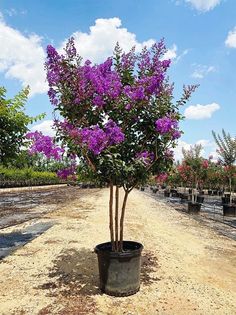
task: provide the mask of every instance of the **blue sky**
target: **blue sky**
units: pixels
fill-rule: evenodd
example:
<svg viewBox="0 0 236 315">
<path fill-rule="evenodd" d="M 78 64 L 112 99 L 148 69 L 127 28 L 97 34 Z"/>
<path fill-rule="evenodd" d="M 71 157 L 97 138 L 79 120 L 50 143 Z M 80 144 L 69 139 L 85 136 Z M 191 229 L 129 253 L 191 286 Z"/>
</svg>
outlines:
<svg viewBox="0 0 236 315">
<path fill-rule="evenodd" d="M 186 106 L 180 110 L 185 114 L 186 118 L 181 125 L 184 134 L 176 151 L 176 156 L 180 158 L 182 145 L 187 149 L 189 145 L 199 142 L 203 144 L 206 156 L 216 150 L 211 133 L 212 129 L 219 133 L 223 128 L 235 136 L 236 98 L 236 76 L 234 70 L 236 66 L 236 0 L 91 0 L 62 0 L 52 1 L 42 0 L 38 1 L 24 0 L 0 0 L 0 84 L 7 88 L 9 98 L 28 83 L 31 87 L 31 95 L 27 105 L 27 112 L 33 115 L 43 112 L 47 113 L 46 121 L 35 127 L 49 133 L 52 107 L 49 102 L 46 94 L 47 88 L 44 78 L 43 64 L 45 56 L 45 48 L 49 43 L 60 49 L 68 37 L 74 35 L 79 52 L 86 58 L 90 58 L 95 62 L 99 62 L 112 53 L 115 41 L 119 41 L 122 47 L 127 50 L 135 44 L 140 48 L 164 37 L 168 50 L 167 56 L 172 59 L 172 65 L 169 73 L 171 80 L 175 82 L 175 92 L 176 98 L 180 95 L 183 84 L 199 83 L 200 86 Z"/>
</svg>

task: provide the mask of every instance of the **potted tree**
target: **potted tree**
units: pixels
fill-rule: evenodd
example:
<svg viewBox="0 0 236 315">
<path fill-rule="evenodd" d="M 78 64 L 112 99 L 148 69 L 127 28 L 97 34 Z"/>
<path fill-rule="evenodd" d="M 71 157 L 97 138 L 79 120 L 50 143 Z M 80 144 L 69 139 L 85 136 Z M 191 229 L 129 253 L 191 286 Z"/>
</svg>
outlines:
<svg viewBox="0 0 236 315">
<path fill-rule="evenodd" d="M 166 197 L 170 197 L 170 189 L 166 185 L 168 177 L 168 174 L 165 172 L 160 172 L 156 177 L 156 181 L 158 185 L 161 185 L 161 187 L 165 187 L 164 192 L 164 196 Z"/>
<path fill-rule="evenodd" d="M 226 203 L 223 204 L 223 215 L 236 216 L 236 205 L 231 201 L 233 201 L 232 194 L 233 189 L 232 188 L 233 182 L 236 176 L 236 169 L 235 165 L 236 157 L 236 137 L 233 138 L 228 132 L 227 134 L 223 128 L 222 131 L 222 136 L 218 134 L 218 136 L 213 130 L 212 132 L 213 136 L 218 147 L 217 153 L 219 154 L 219 159 L 220 163 L 224 166 L 224 170 L 225 176 L 228 180 L 229 194 L 228 196 L 225 195 L 221 200 Z"/>
<path fill-rule="evenodd" d="M 177 171 L 181 186 L 184 188 L 184 191 L 181 191 L 179 194 L 179 198 L 180 196 L 181 201 L 184 201 L 189 199 L 189 195 L 186 192 L 186 188 L 189 184 L 191 181 L 191 169 L 184 161 L 179 165 L 177 167 Z"/>
<path fill-rule="evenodd" d="M 124 221 L 127 202 L 130 192 L 138 185 L 144 185 L 151 174 L 156 174 L 159 170 L 168 169 L 173 162 L 165 156 L 167 150 L 175 145 L 175 140 L 181 136 L 178 126 L 178 122 L 182 117 L 179 112 L 179 106 L 184 104 L 196 87 L 192 86 L 184 87 L 183 95 L 178 102 L 174 104 L 172 95 L 173 87 L 168 81 L 166 73 L 171 61 L 162 58 L 166 50 L 163 41 L 153 45 L 150 50 L 144 48 L 140 53 L 136 53 L 134 48 L 127 53 L 123 52 L 117 43 L 114 51 L 114 55 L 98 65 L 94 65 L 88 60 L 83 63 L 81 57 L 77 54 L 73 38 L 68 41 L 63 55 L 58 53 L 50 44 L 47 48 L 47 59 L 46 66 L 49 89 L 48 94 L 55 111 L 65 120 L 55 120 L 54 124 L 57 131 L 57 138 L 63 146 L 67 146 L 67 152 L 71 152 L 79 158 L 80 166 L 89 171 L 94 173 L 96 180 L 108 186 L 110 191 L 109 208 L 109 219 L 110 241 L 97 245 L 94 249 L 98 256 L 101 290 L 109 295 L 122 296 L 133 294 L 139 290 L 140 257 L 143 246 L 137 242 L 124 240 Z M 123 189 L 123 200 L 120 207 L 119 198 Z"/>
<path fill-rule="evenodd" d="M 197 200 L 198 194 L 199 183 L 205 175 L 206 164 L 206 160 L 204 160 L 201 156 L 202 145 L 198 144 L 195 144 L 194 146 L 189 149 L 191 150 L 185 150 L 183 147 L 182 153 L 183 151 L 184 160 L 183 162 L 188 168 L 190 176 L 190 181 L 192 186 L 191 191 L 191 200 L 188 204 L 188 212 L 191 213 L 197 213 L 200 211 L 201 207 L 201 203 L 202 199 Z"/>
<path fill-rule="evenodd" d="M 222 194 L 223 188 L 224 177 L 222 165 L 218 163 L 214 162 L 210 159 L 209 160 L 209 165 L 208 165 L 206 177 L 205 184 L 209 189 L 214 189 L 214 191 L 217 191 L 217 194 L 220 195 Z"/>
<path fill-rule="evenodd" d="M 223 210 L 223 215 L 226 216 L 236 216 L 236 199 L 234 198 L 233 198 L 234 184 L 236 176 L 236 167 L 232 165 L 233 166 L 226 166 L 223 168 L 224 176 L 225 179 L 228 185 L 229 194 L 225 194 L 223 198 L 222 196 Z"/>
</svg>

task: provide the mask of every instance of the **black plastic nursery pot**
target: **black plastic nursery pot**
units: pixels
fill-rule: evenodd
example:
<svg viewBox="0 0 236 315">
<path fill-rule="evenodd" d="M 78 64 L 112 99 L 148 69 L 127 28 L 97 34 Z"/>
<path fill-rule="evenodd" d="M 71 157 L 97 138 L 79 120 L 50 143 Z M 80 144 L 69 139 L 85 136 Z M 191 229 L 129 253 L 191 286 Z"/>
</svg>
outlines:
<svg viewBox="0 0 236 315">
<path fill-rule="evenodd" d="M 223 196 L 225 197 L 221 197 L 222 201 L 222 204 L 229 204 L 230 202 L 230 196 Z"/>
<path fill-rule="evenodd" d="M 197 203 L 203 203 L 204 201 L 204 196 L 197 196 Z"/>
<path fill-rule="evenodd" d="M 228 216 L 235 217 L 236 215 L 236 205 L 224 204 L 223 207 L 223 216 Z"/>
<path fill-rule="evenodd" d="M 171 189 L 170 192 L 172 197 L 178 197 L 179 195 L 176 189 Z"/>
<path fill-rule="evenodd" d="M 197 203 L 189 202 L 188 205 L 188 213 L 195 213 L 195 214 L 200 212 L 201 207 L 201 203 Z"/>
<path fill-rule="evenodd" d="M 168 191 L 164 191 L 164 196 L 166 197 L 170 197 L 170 192 Z"/>
<path fill-rule="evenodd" d="M 111 242 L 104 243 L 100 244 L 95 247 L 95 253 L 97 254 L 98 260 L 100 283 L 100 287 L 101 291 L 109 295 L 121 297 L 126 296 L 132 295 L 139 291 L 140 285 L 141 256 L 143 245 L 137 242 L 129 241 L 123 241 L 123 252 L 113 252 L 111 249 Z"/>
<path fill-rule="evenodd" d="M 179 193 L 179 198 L 180 196 L 181 201 L 188 200 L 189 199 L 189 195 L 184 193 Z"/>
</svg>

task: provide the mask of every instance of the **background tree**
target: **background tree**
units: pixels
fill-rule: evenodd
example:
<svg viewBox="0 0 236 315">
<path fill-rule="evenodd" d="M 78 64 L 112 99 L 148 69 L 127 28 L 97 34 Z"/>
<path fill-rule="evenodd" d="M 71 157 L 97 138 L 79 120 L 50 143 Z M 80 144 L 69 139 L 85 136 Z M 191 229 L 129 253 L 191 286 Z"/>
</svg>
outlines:
<svg viewBox="0 0 236 315">
<path fill-rule="evenodd" d="M 188 168 L 190 176 L 191 176 L 189 180 L 190 180 L 192 188 L 192 202 L 194 202 L 194 190 L 193 188 L 197 189 L 199 188 L 199 184 L 203 179 L 205 176 L 205 168 L 204 164 L 205 162 L 201 155 L 202 148 L 202 144 L 196 144 L 188 150 L 182 149 L 182 152 L 184 157 L 183 164 L 185 164 Z"/>
<path fill-rule="evenodd" d="M 23 144 L 25 139 L 25 135 L 28 130 L 28 125 L 44 117 L 44 113 L 35 117 L 31 117 L 24 112 L 25 108 L 25 104 L 29 93 L 29 89 L 28 87 L 24 89 L 11 99 L 6 99 L 6 90 L 4 87 L 0 87 L 0 163 L 5 165 L 12 160 L 17 157 Z"/>
<path fill-rule="evenodd" d="M 232 137 L 228 132 L 227 134 L 223 128 L 222 131 L 222 135 L 216 134 L 213 130 L 212 132 L 214 139 L 218 147 L 217 153 L 219 154 L 221 162 L 226 166 L 230 166 L 234 164 L 236 160 L 236 137 Z"/>
<path fill-rule="evenodd" d="M 232 181 L 235 176 L 235 169 L 234 165 L 236 160 L 236 137 L 232 137 L 228 132 L 227 134 L 223 128 L 222 130 L 222 135 L 216 134 L 213 130 L 212 132 L 213 136 L 218 147 L 217 153 L 219 154 L 221 163 L 225 166 L 226 170 L 226 175 L 228 179 L 229 184 L 230 198 L 230 204 L 232 201 Z"/>
</svg>

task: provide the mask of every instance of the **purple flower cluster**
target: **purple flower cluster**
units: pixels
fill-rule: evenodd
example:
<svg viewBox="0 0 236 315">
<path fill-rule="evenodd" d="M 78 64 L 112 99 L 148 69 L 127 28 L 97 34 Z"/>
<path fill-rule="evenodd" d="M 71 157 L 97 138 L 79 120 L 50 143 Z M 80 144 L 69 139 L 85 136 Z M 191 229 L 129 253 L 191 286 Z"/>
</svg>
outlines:
<svg viewBox="0 0 236 315">
<path fill-rule="evenodd" d="M 31 139 L 33 143 L 32 144 L 29 150 L 29 153 L 32 154 L 41 153 L 45 155 L 47 159 L 53 158 L 57 160 L 60 160 L 63 153 L 64 153 L 64 149 L 61 148 L 55 145 L 52 137 L 43 135 L 42 132 L 34 131 L 36 132 L 31 132 L 26 135 L 26 139 Z"/>
<path fill-rule="evenodd" d="M 97 65 L 93 65 L 89 60 L 85 61 L 84 66 L 80 65 L 66 66 L 65 60 L 66 57 L 59 55 L 53 47 L 50 44 L 47 48 L 47 60 L 46 64 L 47 72 L 47 78 L 50 88 L 48 93 L 51 103 L 57 106 L 59 102 L 56 96 L 55 86 L 70 86 L 71 95 L 73 103 L 78 105 L 90 99 L 92 104 L 96 107 L 100 108 L 106 105 L 106 103 L 116 100 L 121 94 L 122 87 L 120 75 L 112 69 L 113 65 L 112 58 L 108 58 L 104 63 Z M 75 55 L 76 57 L 76 50 L 73 37 L 68 42 L 66 49 L 66 55 L 71 61 Z"/>
<path fill-rule="evenodd" d="M 134 87 L 128 85 L 124 87 L 124 94 L 128 97 L 130 101 L 134 102 L 138 101 L 143 100 L 146 98 L 145 94 L 145 90 L 143 86 L 142 85 Z"/>
<path fill-rule="evenodd" d="M 80 131 L 80 137 L 82 145 L 86 146 L 88 149 L 88 150 L 92 151 L 95 155 L 99 155 L 107 146 L 107 138 L 106 134 L 102 129 L 97 126 L 93 126 L 90 128 L 85 128 Z"/>
<path fill-rule="evenodd" d="M 47 48 L 47 60 L 46 64 L 47 74 L 47 79 L 50 87 L 48 93 L 51 103 L 55 105 L 59 104 L 58 96 L 55 87 L 66 86 L 70 88 L 71 95 L 70 102 L 79 105 L 90 100 L 90 104 L 100 109 L 108 104 L 115 103 L 120 97 L 126 100 L 125 104 L 130 103 L 130 106 L 126 107 L 129 111 L 137 102 L 143 102 L 148 103 L 153 95 L 158 96 L 161 91 L 165 77 L 165 73 L 170 64 L 170 60 L 161 60 L 160 58 L 166 50 L 163 41 L 152 46 L 151 50 L 144 49 L 140 54 L 135 54 L 135 47 L 130 52 L 121 54 L 119 69 L 115 69 L 112 58 L 108 58 L 104 63 L 98 65 L 94 65 L 88 60 L 82 65 L 79 63 L 69 64 L 66 59 L 71 60 L 77 55 L 73 37 L 71 38 L 66 47 L 66 56 L 60 55 L 57 52 L 50 44 Z M 134 80 L 131 87 L 128 83 L 124 84 L 124 72 L 132 74 Z M 138 75 L 135 75 L 136 71 Z"/>
<path fill-rule="evenodd" d="M 161 135 L 170 134 L 171 134 L 172 140 L 178 139 L 181 135 L 181 133 L 178 129 L 178 124 L 177 120 L 168 116 L 164 116 L 166 117 L 160 118 L 158 119 L 155 124 L 156 125 L 156 129 Z"/>
<path fill-rule="evenodd" d="M 138 72 L 139 74 L 132 86 L 128 85 L 124 86 L 123 92 L 127 99 L 128 106 L 126 105 L 125 109 L 129 110 L 139 101 L 145 102 L 147 105 L 152 96 L 158 96 L 163 88 L 163 83 L 165 78 L 164 74 L 170 65 L 170 60 L 160 60 L 161 56 L 166 50 L 164 45 L 162 41 L 161 43 L 153 45 L 152 49 L 148 51 L 145 47 L 139 56 L 135 58 L 128 54 L 124 56 L 125 63 L 121 66 L 125 68 L 132 68 L 133 71 L 135 67 L 135 61 L 138 60 Z"/>
<path fill-rule="evenodd" d="M 124 141 L 125 137 L 123 132 L 122 132 L 121 128 L 117 126 L 117 125 L 114 121 L 110 119 L 105 125 L 105 131 L 107 138 L 108 146 L 115 145 Z"/>
<path fill-rule="evenodd" d="M 113 62 L 111 58 L 108 58 L 105 62 L 99 65 L 92 66 L 90 62 L 86 61 L 84 66 L 78 69 L 78 73 L 77 80 L 78 78 L 76 94 L 77 92 L 77 98 L 81 101 L 90 98 L 95 106 L 99 107 L 103 107 L 107 101 L 116 100 L 120 95 L 122 86 L 120 77 L 118 73 L 112 69 Z"/>
<path fill-rule="evenodd" d="M 174 156 L 174 151 L 169 149 L 167 149 L 164 154 L 165 158 L 169 160 L 173 160 Z"/>
<path fill-rule="evenodd" d="M 132 70 L 134 68 L 136 60 L 137 59 L 135 53 L 135 47 L 133 47 L 130 52 L 126 53 L 123 53 L 121 59 L 121 68 L 124 70 Z"/>
<path fill-rule="evenodd" d="M 144 165 L 150 165 L 154 160 L 155 155 L 154 154 L 153 152 L 144 151 L 139 153 L 136 156 L 137 159 L 141 161 Z"/>
<path fill-rule="evenodd" d="M 120 127 L 118 127 L 114 121 L 110 120 L 105 124 L 104 130 L 102 129 L 98 126 L 93 126 L 89 128 L 83 128 L 83 129 L 79 131 L 79 137 L 82 145 L 85 146 L 92 152 L 96 155 L 100 154 L 101 152 L 109 146 L 118 144 L 124 141 L 125 138 L 123 133 Z"/>
<path fill-rule="evenodd" d="M 70 166 L 64 169 L 63 169 L 57 171 L 57 176 L 65 180 L 69 178 L 67 177 L 71 177 L 74 181 L 76 178 L 76 164 L 74 163 L 73 162 Z"/>
</svg>

